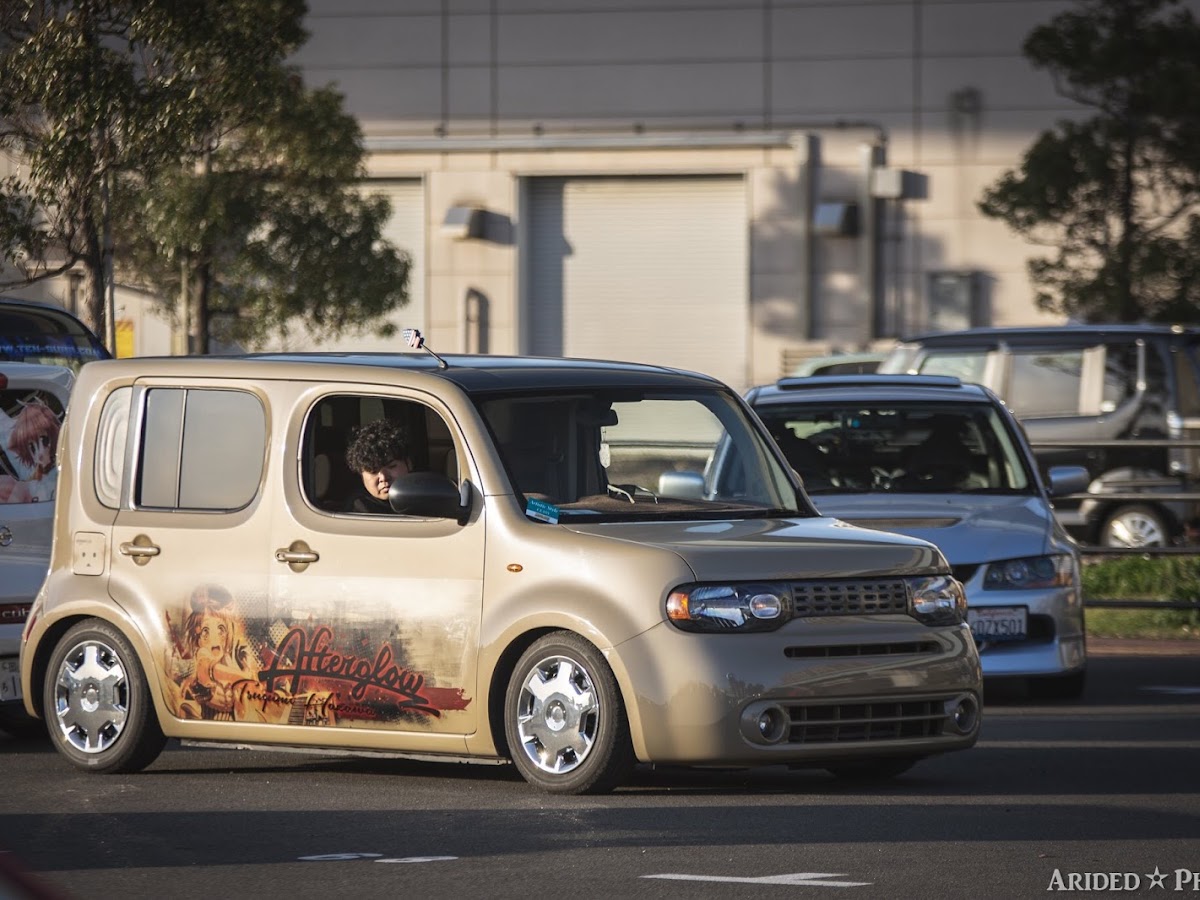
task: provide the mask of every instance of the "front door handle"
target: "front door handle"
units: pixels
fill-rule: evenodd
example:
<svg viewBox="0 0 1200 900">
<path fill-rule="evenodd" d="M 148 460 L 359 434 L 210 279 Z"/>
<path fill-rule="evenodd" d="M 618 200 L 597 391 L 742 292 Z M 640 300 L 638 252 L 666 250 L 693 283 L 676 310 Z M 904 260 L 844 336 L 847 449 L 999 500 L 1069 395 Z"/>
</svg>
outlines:
<svg viewBox="0 0 1200 900">
<path fill-rule="evenodd" d="M 309 564 L 314 563 L 319 560 L 319 554 L 314 551 L 302 540 L 295 540 L 286 548 L 280 548 L 275 551 L 276 562 L 285 563 L 295 572 L 303 572 Z"/>
<path fill-rule="evenodd" d="M 124 542 L 119 545 L 119 553 L 132 558 L 136 565 L 145 565 L 154 557 L 158 556 L 161 552 L 161 548 L 153 544 L 150 538 L 143 534 L 139 534 L 130 542 Z"/>
</svg>

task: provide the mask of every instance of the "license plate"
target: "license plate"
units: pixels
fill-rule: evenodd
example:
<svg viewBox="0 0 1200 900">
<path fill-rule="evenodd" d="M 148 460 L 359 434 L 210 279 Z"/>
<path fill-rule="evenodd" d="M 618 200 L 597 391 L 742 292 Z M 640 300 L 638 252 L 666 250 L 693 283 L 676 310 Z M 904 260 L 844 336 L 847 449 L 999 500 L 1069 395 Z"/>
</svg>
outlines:
<svg viewBox="0 0 1200 900">
<path fill-rule="evenodd" d="M 0 701 L 20 701 L 22 697 L 18 658 L 5 658 L 0 660 Z"/>
<path fill-rule="evenodd" d="M 977 642 L 994 642 L 1024 640 L 1027 636 L 1027 607 L 987 607 L 987 608 L 968 608 L 968 623 Z"/>
</svg>

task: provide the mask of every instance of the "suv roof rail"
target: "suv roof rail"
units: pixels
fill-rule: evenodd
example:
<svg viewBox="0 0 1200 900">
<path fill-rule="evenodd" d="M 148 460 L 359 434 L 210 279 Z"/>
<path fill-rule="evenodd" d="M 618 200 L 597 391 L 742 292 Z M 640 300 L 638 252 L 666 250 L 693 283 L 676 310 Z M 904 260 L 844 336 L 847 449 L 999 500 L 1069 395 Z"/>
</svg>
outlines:
<svg viewBox="0 0 1200 900">
<path fill-rule="evenodd" d="M 955 376 L 938 375 L 872 374 L 861 375 L 824 375 L 785 377 L 778 380 L 775 385 L 781 390 L 814 389 L 849 386 L 876 387 L 886 386 L 935 387 L 961 387 L 963 382 Z"/>
</svg>

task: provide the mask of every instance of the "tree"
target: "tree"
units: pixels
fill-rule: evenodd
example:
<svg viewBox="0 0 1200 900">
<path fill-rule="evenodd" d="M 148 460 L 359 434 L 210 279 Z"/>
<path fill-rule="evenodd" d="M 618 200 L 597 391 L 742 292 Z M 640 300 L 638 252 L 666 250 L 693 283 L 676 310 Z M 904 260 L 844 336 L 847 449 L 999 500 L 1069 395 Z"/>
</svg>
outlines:
<svg viewBox="0 0 1200 900">
<path fill-rule="evenodd" d="M 196 165 L 180 166 L 144 184 L 131 179 L 123 193 L 121 241 L 117 249 L 123 275 L 167 299 L 180 293 L 188 299 L 197 352 L 208 353 L 210 338 L 256 346 L 276 332 L 285 334 L 298 325 L 315 339 L 367 328 L 391 309 L 406 302 L 410 259 L 381 238 L 391 207 L 385 198 L 364 196 L 358 189 L 364 174 L 362 136 L 357 120 L 342 110 L 342 97 L 331 88 L 306 89 L 296 71 L 282 66 L 275 73 L 270 101 L 257 120 L 214 137 Z M 393 333 L 394 325 L 375 325 L 380 334 Z"/>
<path fill-rule="evenodd" d="M 203 139 L 229 126 L 230 120 L 252 118 L 264 97 L 258 86 L 272 83 L 270 73 L 304 40 L 302 0 L 6 0 L 0 6 L 0 150 L 20 162 L 16 173 L 0 180 L 0 258 L 17 268 L 19 284 L 55 276 L 79 265 L 85 270 L 85 319 L 101 334 L 105 333 L 105 293 L 111 267 L 111 206 L 118 179 L 133 172 L 146 181 L 163 167 L 173 167 L 197 153 Z"/>
<path fill-rule="evenodd" d="M 1042 133 L 1025 155 L 1019 171 L 1009 171 L 985 191 L 979 207 L 985 215 L 1001 219 L 1028 240 L 1052 248 L 1052 255 L 1031 260 L 1028 265 L 1039 308 L 1094 321 L 1200 321 L 1200 27 L 1189 10 L 1178 8 L 1178 0 L 1082 0 L 1077 9 L 1060 14 L 1031 32 L 1022 49 L 1034 66 L 1051 72 L 1058 92 L 1091 113 Z"/>
</svg>

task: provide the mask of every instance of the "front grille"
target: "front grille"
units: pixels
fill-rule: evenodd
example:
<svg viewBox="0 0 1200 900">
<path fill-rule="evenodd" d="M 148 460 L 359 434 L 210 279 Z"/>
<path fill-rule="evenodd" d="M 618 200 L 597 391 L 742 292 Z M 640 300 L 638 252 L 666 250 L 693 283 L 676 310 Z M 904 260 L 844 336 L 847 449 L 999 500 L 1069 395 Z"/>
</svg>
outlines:
<svg viewBox="0 0 1200 900">
<path fill-rule="evenodd" d="M 797 744 L 882 742 L 911 738 L 934 737 L 942 735 L 947 716 L 946 710 L 949 697 L 915 700 L 874 701 L 867 703 L 813 704 L 789 704 L 784 707 L 791 719 L 787 742 Z"/>
<path fill-rule="evenodd" d="M 942 652 L 941 645 L 934 641 L 903 642 L 821 646 L 806 647 L 798 646 L 785 648 L 785 656 L 792 658 L 826 658 L 935 654 Z"/>
<path fill-rule="evenodd" d="M 821 580 L 792 582 L 794 617 L 822 617 L 895 613 L 905 614 L 908 610 L 908 589 L 905 579 L 858 579 L 854 580 Z"/>
</svg>

